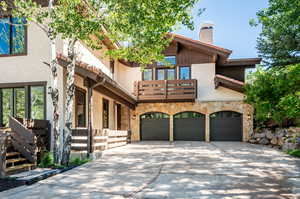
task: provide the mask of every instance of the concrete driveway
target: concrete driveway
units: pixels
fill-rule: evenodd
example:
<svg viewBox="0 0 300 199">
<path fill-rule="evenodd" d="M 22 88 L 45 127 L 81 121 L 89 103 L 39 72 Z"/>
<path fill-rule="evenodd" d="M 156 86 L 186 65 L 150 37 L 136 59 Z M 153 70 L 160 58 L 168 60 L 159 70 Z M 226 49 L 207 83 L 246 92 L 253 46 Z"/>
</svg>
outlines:
<svg viewBox="0 0 300 199">
<path fill-rule="evenodd" d="M 26 186 L 0 193 L 0 198 L 13 199 L 71 198 L 84 198 L 111 199 L 134 198 L 153 199 L 176 198 L 182 199 L 231 198 L 253 199 L 266 198 L 270 199 L 289 198 L 296 198 L 300 191 L 300 160 L 288 156 L 276 150 L 261 146 L 235 142 L 216 142 L 212 143 L 194 142 L 142 142 L 106 151 L 102 159 L 53 177 L 30 186 Z"/>
</svg>

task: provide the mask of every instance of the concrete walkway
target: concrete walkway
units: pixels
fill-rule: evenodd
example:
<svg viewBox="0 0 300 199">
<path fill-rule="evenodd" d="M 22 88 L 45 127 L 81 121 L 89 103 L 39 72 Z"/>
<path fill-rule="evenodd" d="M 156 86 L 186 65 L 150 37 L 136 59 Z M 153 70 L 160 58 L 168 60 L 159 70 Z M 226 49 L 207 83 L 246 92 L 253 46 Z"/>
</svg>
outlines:
<svg viewBox="0 0 300 199">
<path fill-rule="evenodd" d="M 30 186 L 26 186 L 0 193 L 0 198 L 11 199 L 73 198 L 121 199 L 126 198 L 157 199 L 175 198 L 182 199 L 230 198 L 255 199 L 266 198 L 270 199 L 291 198 L 297 198 L 297 193 L 300 194 L 300 160 L 290 157 L 279 151 L 265 147 L 244 143 L 222 142 L 207 143 L 199 142 L 176 142 L 171 144 L 167 142 L 144 142 L 106 151 L 103 158 L 67 172 L 53 177 Z"/>
</svg>

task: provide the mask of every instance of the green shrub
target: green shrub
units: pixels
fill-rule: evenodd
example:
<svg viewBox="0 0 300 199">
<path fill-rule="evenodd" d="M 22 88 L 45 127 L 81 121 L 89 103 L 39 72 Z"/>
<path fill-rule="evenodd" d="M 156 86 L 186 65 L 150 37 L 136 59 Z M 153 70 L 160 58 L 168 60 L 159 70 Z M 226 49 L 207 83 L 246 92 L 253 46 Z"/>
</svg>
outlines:
<svg viewBox="0 0 300 199">
<path fill-rule="evenodd" d="M 252 105 L 255 109 L 255 118 L 259 123 L 263 123 L 269 121 L 275 121 L 278 125 L 282 126 L 287 120 L 295 120 L 300 117 L 300 64 L 283 67 L 285 68 L 276 67 L 268 69 L 259 68 L 256 72 L 251 73 L 248 77 L 248 82 L 245 87 L 246 95 L 246 102 Z"/>
<path fill-rule="evenodd" d="M 291 150 L 287 152 L 288 154 L 295 157 L 299 157 L 300 159 L 300 150 L 298 149 L 293 149 L 295 150 Z"/>
<path fill-rule="evenodd" d="M 92 160 L 88 159 L 85 159 L 75 158 L 73 159 L 71 159 L 69 163 L 69 166 L 79 166 L 88 162 Z"/>
<path fill-rule="evenodd" d="M 39 165 L 38 166 L 42 168 L 49 168 L 54 166 L 54 158 L 53 153 L 49 152 L 48 152 L 44 153 L 44 154 Z"/>
</svg>

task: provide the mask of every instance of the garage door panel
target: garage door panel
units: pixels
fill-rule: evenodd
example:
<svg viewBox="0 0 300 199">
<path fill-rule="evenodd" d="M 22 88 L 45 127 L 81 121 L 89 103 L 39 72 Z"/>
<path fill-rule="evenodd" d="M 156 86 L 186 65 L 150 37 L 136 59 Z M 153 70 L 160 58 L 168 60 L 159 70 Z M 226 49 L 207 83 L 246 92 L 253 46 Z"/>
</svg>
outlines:
<svg viewBox="0 0 300 199">
<path fill-rule="evenodd" d="M 242 114 L 236 113 L 237 112 L 223 111 L 225 112 L 220 112 L 212 114 L 210 118 L 210 140 L 213 141 L 242 141 Z"/>
<path fill-rule="evenodd" d="M 141 140 L 147 141 L 148 140 L 155 140 L 168 141 L 169 139 L 169 118 L 165 118 L 168 117 L 166 114 L 154 113 L 148 113 L 148 114 L 141 117 L 141 123 L 140 128 L 141 134 L 140 132 Z"/>
<path fill-rule="evenodd" d="M 179 118 L 174 117 L 174 140 L 193 141 L 205 141 L 205 116 L 201 114 L 197 113 L 196 115 L 194 114 L 188 114 L 185 112 L 181 114 L 184 117 L 191 117 L 189 118 L 181 118 L 179 115 Z"/>
</svg>

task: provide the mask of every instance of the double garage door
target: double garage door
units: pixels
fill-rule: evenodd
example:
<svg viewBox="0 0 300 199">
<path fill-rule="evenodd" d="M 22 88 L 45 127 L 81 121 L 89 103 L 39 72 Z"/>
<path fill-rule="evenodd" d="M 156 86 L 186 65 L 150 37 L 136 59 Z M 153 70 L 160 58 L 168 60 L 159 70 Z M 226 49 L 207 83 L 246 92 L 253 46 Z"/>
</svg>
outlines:
<svg viewBox="0 0 300 199">
<path fill-rule="evenodd" d="M 235 112 L 225 111 L 216 113 L 210 115 L 210 141 L 242 141 L 242 115 Z M 174 140 L 180 141 L 205 141 L 205 115 L 200 113 L 194 112 L 182 112 L 174 115 L 173 122 L 174 123 L 173 130 Z M 169 140 L 170 129 L 169 128 L 170 117 L 167 114 L 156 112 L 152 113 L 148 113 L 141 116 L 140 121 L 140 134 L 141 140 L 160 140 L 165 141 Z"/>
</svg>

